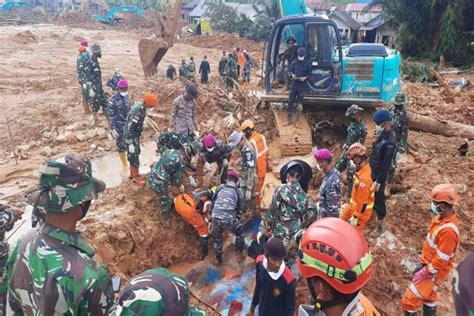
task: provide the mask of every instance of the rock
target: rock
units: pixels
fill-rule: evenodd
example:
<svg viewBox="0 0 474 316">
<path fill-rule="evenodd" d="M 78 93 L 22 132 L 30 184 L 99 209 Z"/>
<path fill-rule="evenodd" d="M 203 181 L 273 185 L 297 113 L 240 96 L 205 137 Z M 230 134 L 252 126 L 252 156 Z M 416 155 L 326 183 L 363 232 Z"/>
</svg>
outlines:
<svg viewBox="0 0 474 316">
<path fill-rule="evenodd" d="M 429 156 L 424 154 L 419 154 L 414 157 L 416 163 L 425 164 L 430 160 Z"/>
<path fill-rule="evenodd" d="M 68 135 L 67 138 L 67 143 L 70 145 L 76 144 L 78 142 L 77 138 L 74 135 L 70 134 L 72 135 Z"/>
<path fill-rule="evenodd" d="M 99 151 L 105 151 L 105 148 L 101 146 L 98 146 L 97 149 Z"/>
<path fill-rule="evenodd" d="M 43 134 L 43 138 L 50 139 L 53 137 L 53 133 L 49 132 L 44 132 Z"/>
<path fill-rule="evenodd" d="M 48 157 L 52 156 L 52 148 L 50 146 L 46 146 L 41 150 L 40 154 L 43 156 Z"/>
<path fill-rule="evenodd" d="M 97 145 L 95 144 L 91 144 L 90 146 L 91 150 L 93 150 L 97 149 Z"/>
<path fill-rule="evenodd" d="M 85 134 L 81 132 L 77 134 L 76 133 L 75 138 L 80 142 L 82 142 L 86 140 L 87 138 L 86 134 Z"/>
<path fill-rule="evenodd" d="M 86 135 L 86 140 L 93 138 L 97 135 L 95 130 L 91 130 L 87 131 L 85 135 Z"/>
<path fill-rule="evenodd" d="M 64 134 L 58 134 L 60 135 L 56 136 L 55 140 L 60 143 L 64 143 L 68 141 L 68 139 L 66 135 Z"/>
<path fill-rule="evenodd" d="M 103 136 L 107 134 L 107 132 L 105 128 L 99 127 L 94 129 L 96 135 L 99 136 Z"/>
<path fill-rule="evenodd" d="M 22 152 L 28 151 L 31 148 L 29 144 L 23 144 L 19 146 L 18 145 L 17 149 Z"/>
<path fill-rule="evenodd" d="M 82 130 L 87 128 L 87 123 L 83 121 L 79 121 L 74 123 L 70 125 L 69 125 L 66 127 L 66 131 L 75 131 Z"/>
</svg>

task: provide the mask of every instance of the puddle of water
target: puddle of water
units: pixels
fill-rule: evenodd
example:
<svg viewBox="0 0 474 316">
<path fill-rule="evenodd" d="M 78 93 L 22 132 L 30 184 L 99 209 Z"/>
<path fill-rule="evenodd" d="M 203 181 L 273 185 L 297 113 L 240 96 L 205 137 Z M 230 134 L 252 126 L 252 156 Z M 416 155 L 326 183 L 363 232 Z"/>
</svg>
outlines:
<svg viewBox="0 0 474 316">
<path fill-rule="evenodd" d="M 107 188 L 118 187 L 124 179 L 128 178 L 128 170 L 124 178 L 121 173 L 121 162 L 117 152 L 111 152 L 99 158 L 92 160 L 92 169 L 94 177 L 98 178 L 106 183 Z M 150 173 L 151 167 L 158 159 L 156 152 L 156 142 L 151 141 L 141 144 L 140 164 L 140 173 L 145 174 Z"/>
</svg>

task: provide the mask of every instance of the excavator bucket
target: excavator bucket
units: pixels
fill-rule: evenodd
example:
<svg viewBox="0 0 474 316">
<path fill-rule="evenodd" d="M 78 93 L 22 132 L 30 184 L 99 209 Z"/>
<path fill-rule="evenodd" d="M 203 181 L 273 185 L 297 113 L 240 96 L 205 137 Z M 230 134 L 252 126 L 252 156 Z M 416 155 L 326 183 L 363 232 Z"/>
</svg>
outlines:
<svg viewBox="0 0 474 316">
<path fill-rule="evenodd" d="M 157 67 L 160 62 L 168 50 L 170 46 L 167 42 L 161 39 L 149 39 L 145 38 L 140 40 L 138 46 L 140 59 L 144 73 L 146 77 L 151 77 L 157 73 Z"/>
</svg>

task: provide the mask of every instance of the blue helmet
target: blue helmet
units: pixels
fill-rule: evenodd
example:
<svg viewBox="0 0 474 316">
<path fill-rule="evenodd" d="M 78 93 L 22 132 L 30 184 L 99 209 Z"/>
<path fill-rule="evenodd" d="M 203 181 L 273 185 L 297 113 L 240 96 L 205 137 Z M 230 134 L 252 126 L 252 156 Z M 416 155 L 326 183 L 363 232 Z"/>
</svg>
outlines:
<svg viewBox="0 0 474 316">
<path fill-rule="evenodd" d="M 306 56 L 307 51 L 306 50 L 304 47 L 300 47 L 297 52 L 298 56 L 301 57 Z"/>
<path fill-rule="evenodd" d="M 373 117 L 374 122 L 378 125 L 382 124 L 382 123 L 390 120 L 390 112 L 384 109 L 381 109 L 376 111 Z"/>
</svg>

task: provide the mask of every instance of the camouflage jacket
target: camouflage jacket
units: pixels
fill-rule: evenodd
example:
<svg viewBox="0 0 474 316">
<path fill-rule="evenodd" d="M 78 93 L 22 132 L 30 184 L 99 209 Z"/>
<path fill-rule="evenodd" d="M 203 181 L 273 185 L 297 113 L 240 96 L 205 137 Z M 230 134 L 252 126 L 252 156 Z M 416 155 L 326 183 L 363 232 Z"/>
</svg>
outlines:
<svg viewBox="0 0 474 316">
<path fill-rule="evenodd" d="M 404 107 L 394 107 L 389 110 L 391 117 L 391 119 L 397 142 L 397 148 L 399 153 L 403 153 L 406 151 L 408 134 L 409 122 L 408 116 L 406 111 Z"/>
<path fill-rule="evenodd" d="M 155 315 L 172 315 L 195 316 L 205 316 L 206 313 L 194 307 L 189 305 L 189 286 L 185 278 L 179 275 L 171 273 L 163 268 L 150 269 L 134 277 L 123 289 L 118 300 L 116 315 L 134 315 L 138 316 Z"/>
<path fill-rule="evenodd" d="M 90 56 L 88 52 L 84 52 L 80 54 L 79 55 L 77 59 L 77 69 L 76 67 L 78 81 L 82 86 L 82 84 L 86 83 L 87 73 L 88 60 L 90 59 Z"/>
<path fill-rule="evenodd" d="M 229 76 L 233 77 L 237 76 L 237 64 L 235 59 L 233 58 L 228 58 L 228 60 L 226 64 L 225 74 Z"/>
<path fill-rule="evenodd" d="M 192 134 L 197 128 L 198 124 L 197 120 L 197 116 L 195 106 L 195 101 L 191 100 L 186 101 L 184 96 L 178 96 L 173 102 L 170 120 L 170 128 L 174 129 L 177 132 L 188 134 Z"/>
<path fill-rule="evenodd" d="M 331 217 L 339 216 L 340 206 L 341 184 L 340 173 L 336 168 L 332 168 L 324 177 L 320 186 L 320 193 L 319 210 L 322 217 L 333 216 Z"/>
<path fill-rule="evenodd" d="M 190 61 L 187 65 L 187 68 L 190 76 L 193 77 L 195 76 L 196 72 L 196 66 L 194 61 Z"/>
<path fill-rule="evenodd" d="M 241 181 L 241 185 L 250 191 L 253 189 L 254 184 L 257 177 L 256 170 L 256 155 L 254 150 L 252 146 L 246 143 L 239 149 L 240 154 L 239 167 L 240 165 L 239 174 Z"/>
<path fill-rule="evenodd" d="M 282 66 L 286 59 L 287 65 L 289 65 L 295 60 L 297 60 L 297 51 L 298 47 L 294 46 L 290 46 L 283 52 L 282 61 Z"/>
<path fill-rule="evenodd" d="M 261 224 L 261 231 L 265 233 L 271 231 L 274 236 L 281 238 L 291 238 L 296 232 L 302 228 L 304 228 L 308 221 L 314 217 L 312 210 L 308 207 L 309 201 L 299 182 L 296 181 L 291 183 L 281 184 L 275 189 L 270 206 L 264 215 Z"/>
<path fill-rule="evenodd" d="M 154 166 L 152 170 L 149 175 L 150 182 L 164 182 L 176 186 L 182 185 L 185 169 L 185 162 L 179 151 L 173 149 L 169 149 L 164 151 L 158 162 Z"/>
<path fill-rule="evenodd" d="M 359 143 L 364 144 L 367 133 L 367 130 L 364 122 L 362 121 L 360 122 L 351 122 L 347 129 L 347 135 L 346 139 L 345 144 L 347 148 L 353 144 L 359 142 Z"/>
<path fill-rule="evenodd" d="M 243 206 L 244 200 L 241 191 L 238 187 L 236 183 L 232 181 L 227 181 L 227 183 L 219 186 L 216 191 L 213 199 L 212 218 L 215 218 L 223 220 L 227 220 L 235 218 L 240 219 L 243 211 Z"/>
<path fill-rule="evenodd" d="M 97 263 L 93 258 L 95 251 L 86 240 L 77 233 L 70 233 L 46 224 L 37 229 L 33 229 L 28 232 L 25 237 L 16 244 L 8 261 L 8 299 L 7 314 L 22 315 L 109 315 L 114 303 L 114 297 L 111 279 L 105 267 Z"/>
<path fill-rule="evenodd" d="M 124 79 L 124 77 L 116 73 L 107 81 L 107 86 L 109 86 L 112 90 L 117 91 L 118 89 L 117 85 L 120 80 Z"/>
<path fill-rule="evenodd" d="M 162 153 L 167 149 L 173 149 L 178 150 L 181 148 L 181 144 L 186 143 L 191 143 L 193 140 L 188 134 L 171 131 L 169 132 L 161 132 L 157 140 L 157 144 L 158 150 Z"/>
<path fill-rule="evenodd" d="M 129 111 L 127 119 L 124 130 L 124 139 L 128 139 L 128 140 L 140 138 L 143 131 L 143 126 L 146 115 L 146 106 L 142 103 L 136 103 Z"/>
<path fill-rule="evenodd" d="M 0 205 L 0 259 L 8 255 L 9 247 L 8 243 L 5 237 L 5 233 L 13 228 L 16 220 L 16 210 L 6 208 L 6 206 Z"/>
<path fill-rule="evenodd" d="M 91 82 L 92 86 L 98 88 L 98 87 L 102 88 L 101 71 L 101 70 L 97 57 L 92 56 L 88 59 L 87 63 L 86 80 L 87 82 Z"/>
<path fill-rule="evenodd" d="M 227 67 L 228 59 L 228 58 L 224 56 L 220 59 L 218 67 L 218 71 L 221 76 L 225 75 L 226 67 Z"/>
<path fill-rule="evenodd" d="M 121 135 L 123 132 L 127 119 L 128 115 L 130 111 L 129 101 L 129 96 L 121 96 L 118 92 L 113 95 L 109 102 L 108 111 L 109 116 L 110 126 L 112 130 L 116 130 Z"/>
<path fill-rule="evenodd" d="M 190 73 L 189 75 L 189 70 L 186 64 L 182 64 L 179 68 L 179 76 L 183 77 L 189 80 L 191 80 L 192 79 Z"/>
</svg>

